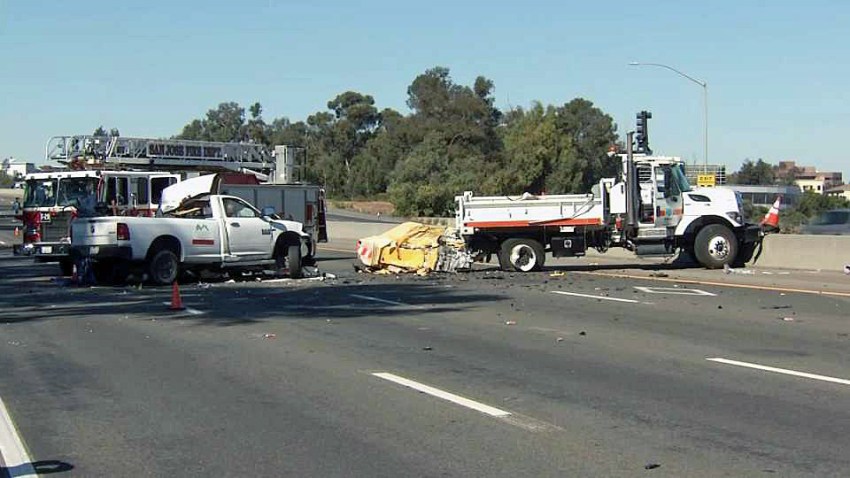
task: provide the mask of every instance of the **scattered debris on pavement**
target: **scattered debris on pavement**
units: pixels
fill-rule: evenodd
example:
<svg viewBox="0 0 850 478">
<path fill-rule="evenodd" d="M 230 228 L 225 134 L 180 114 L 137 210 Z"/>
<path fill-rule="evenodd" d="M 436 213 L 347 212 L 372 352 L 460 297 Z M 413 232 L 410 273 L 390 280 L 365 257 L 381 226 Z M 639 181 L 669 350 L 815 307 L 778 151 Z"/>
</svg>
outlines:
<svg viewBox="0 0 850 478">
<path fill-rule="evenodd" d="M 656 469 L 661 467 L 661 465 L 657 463 L 649 463 L 644 466 L 644 469 L 649 470 Z"/>
<path fill-rule="evenodd" d="M 512 320 L 507 320 L 509 321 L 505 321 L 505 325 L 509 326 L 516 325 L 517 322 Z"/>
<path fill-rule="evenodd" d="M 726 264 L 724 266 L 724 273 L 729 274 L 754 275 L 755 273 L 753 270 L 744 268 L 733 268 Z"/>
<path fill-rule="evenodd" d="M 264 339 L 276 339 L 276 334 L 274 333 L 266 333 L 261 337 Z"/>
</svg>

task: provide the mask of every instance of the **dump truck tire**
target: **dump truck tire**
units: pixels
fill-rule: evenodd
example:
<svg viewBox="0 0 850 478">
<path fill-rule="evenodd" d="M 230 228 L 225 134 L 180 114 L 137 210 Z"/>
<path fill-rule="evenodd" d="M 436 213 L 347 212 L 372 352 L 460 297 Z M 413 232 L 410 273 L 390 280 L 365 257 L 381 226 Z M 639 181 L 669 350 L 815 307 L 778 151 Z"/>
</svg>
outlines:
<svg viewBox="0 0 850 478">
<path fill-rule="evenodd" d="M 701 229 L 697 234 L 694 245 L 694 251 L 697 261 L 705 267 L 709 269 L 715 269 L 722 268 L 726 265 L 732 265 L 738 254 L 739 245 L 737 239 L 732 231 L 724 225 L 716 224 L 711 224 Z"/>
<path fill-rule="evenodd" d="M 532 239 L 517 238 L 505 240 L 501 245 L 498 256 L 500 268 L 505 271 L 531 272 L 542 269 L 545 259 L 545 252 L 543 246 L 537 241 Z"/>
</svg>

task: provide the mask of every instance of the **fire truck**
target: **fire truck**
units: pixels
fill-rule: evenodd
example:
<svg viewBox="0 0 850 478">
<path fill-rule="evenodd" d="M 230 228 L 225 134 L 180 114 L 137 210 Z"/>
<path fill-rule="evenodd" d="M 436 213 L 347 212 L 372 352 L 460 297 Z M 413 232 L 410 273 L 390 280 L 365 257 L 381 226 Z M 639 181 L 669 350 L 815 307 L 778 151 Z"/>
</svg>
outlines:
<svg viewBox="0 0 850 478">
<path fill-rule="evenodd" d="M 82 170 L 41 173 L 35 173 L 25 176 L 24 187 L 24 201 L 22 207 L 23 243 L 15 246 L 15 253 L 22 255 L 33 255 L 38 262 L 59 262 L 63 274 L 70 274 L 72 266 L 69 256 L 70 246 L 70 223 L 76 216 L 104 214 L 136 216 L 152 216 L 158 207 L 162 190 L 180 180 L 180 175 L 162 172 L 109 171 L 102 170 Z"/>
<path fill-rule="evenodd" d="M 33 174 L 27 177 L 23 219 L 24 225 L 23 244 L 16 246 L 16 253 L 34 255 L 38 262 L 59 262 L 63 275 L 69 274 L 73 267 L 68 253 L 70 248 L 69 224 L 71 220 L 81 214 L 151 216 L 157 211 L 163 189 L 185 178 L 207 173 L 227 173 L 232 178 L 241 174 L 251 179 L 245 183 L 275 185 L 277 189 L 297 188 L 298 192 L 292 191 L 292 197 L 303 198 L 304 204 L 299 209 L 297 201 L 288 201 L 286 215 L 301 219 L 298 211 L 304 211 L 304 222 L 318 242 L 327 242 L 324 191 L 321 187 L 312 185 L 308 188 L 312 195 L 301 192 L 305 189 L 306 151 L 302 148 L 279 146 L 269 148 L 262 144 L 217 142 L 108 136 L 77 135 L 51 137 L 46 144 L 45 160 L 62 164 L 71 171 Z M 95 212 L 83 212 L 81 206 L 87 199 L 87 187 L 96 190 Z"/>
</svg>

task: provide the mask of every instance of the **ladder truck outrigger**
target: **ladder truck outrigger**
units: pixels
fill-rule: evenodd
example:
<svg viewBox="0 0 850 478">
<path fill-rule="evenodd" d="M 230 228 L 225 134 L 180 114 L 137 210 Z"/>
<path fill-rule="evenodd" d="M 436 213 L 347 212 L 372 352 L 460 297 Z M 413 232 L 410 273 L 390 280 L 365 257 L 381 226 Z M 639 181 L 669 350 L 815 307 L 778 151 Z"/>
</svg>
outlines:
<svg viewBox="0 0 850 478">
<path fill-rule="evenodd" d="M 683 250 L 706 268 L 713 269 L 744 264 L 749 261 L 765 233 L 759 225 L 746 223 L 743 214 L 741 195 L 730 189 L 721 187 L 693 189 L 687 181 L 682 158 L 652 155 L 648 139 L 647 121 L 652 115 L 643 110 L 638 115 L 637 134 L 629 131 L 625 153 L 609 155 L 620 157 L 622 168 L 618 177 L 601 179 L 588 194 L 540 195 L 477 197 L 470 191 L 456 198 L 456 228 L 466 245 L 467 251 L 480 258 L 496 254 L 502 269 L 526 272 L 539 269 L 544 265 L 546 251 L 557 257 L 583 256 L 591 248 L 603 253 L 613 247 L 625 248 L 639 256 L 670 255 Z"/>
<path fill-rule="evenodd" d="M 52 137 L 47 141 L 45 157 L 47 161 L 59 162 L 71 170 L 30 175 L 25 196 L 33 198 L 23 206 L 23 243 L 15 247 L 17 253 L 32 255 L 40 262 L 59 262 L 63 274 L 68 275 L 73 267 L 70 258 L 70 222 L 81 214 L 91 214 L 80 209 L 86 183 L 93 183 L 96 191 L 96 213 L 105 215 L 154 216 L 159 206 L 163 189 L 180 181 L 182 175 L 196 176 L 205 173 L 221 173 L 243 195 L 257 197 L 251 185 L 262 185 L 266 197 L 272 198 L 272 204 L 257 204 L 261 208 L 271 205 L 280 217 L 300 221 L 315 242 L 327 242 L 324 191 L 320 186 L 305 183 L 306 152 L 301 148 L 278 146 L 272 149 L 258 143 L 238 143 L 108 136 L 77 135 Z M 62 198 L 65 191 L 74 193 Z M 268 194 L 272 189 L 279 194 Z"/>
</svg>

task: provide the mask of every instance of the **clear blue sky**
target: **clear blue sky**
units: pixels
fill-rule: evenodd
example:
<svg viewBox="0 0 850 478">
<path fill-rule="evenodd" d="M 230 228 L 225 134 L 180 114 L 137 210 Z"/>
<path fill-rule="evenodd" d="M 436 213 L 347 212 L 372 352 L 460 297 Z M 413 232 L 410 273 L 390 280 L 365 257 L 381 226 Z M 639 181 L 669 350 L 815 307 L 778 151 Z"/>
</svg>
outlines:
<svg viewBox="0 0 850 478">
<path fill-rule="evenodd" d="M 666 63 L 709 83 L 710 160 L 737 168 L 746 157 L 774 162 L 789 159 L 850 175 L 846 139 L 850 133 L 850 1 L 714 1 L 696 5 L 680 1 L 632 2 L 494 1 L 298 1 L 264 0 L 222 1 L 128 1 L 0 0 L 0 155 L 40 162 L 48 136 L 90 133 L 96 126 L 118 127 L 124 136 L 169 136 L 222 101 L 262 102 L 266 120 L 285 115 L 295 121 L 324 108 L 328 100 L 349 89 L 375 96 L 379 108 L 390 107 L 406 112 L 406 89 L 416 75 L 435 65 L 450 67 L 454 81 L 469 85 L 478 74 L 495 81 L 497 105 L 505 109 L 538 100 L 546 104 L 561 104 L 575 97 L 586 97 L 614 118 L 622 133 L 634 127 L 634 114 L 641 109 L 652 110 L 651 143 L 655 152 L 702 162 L 703 138 L 702 88 L 665 69 L 627 66 L 630 61 Z"/>
</svg>

